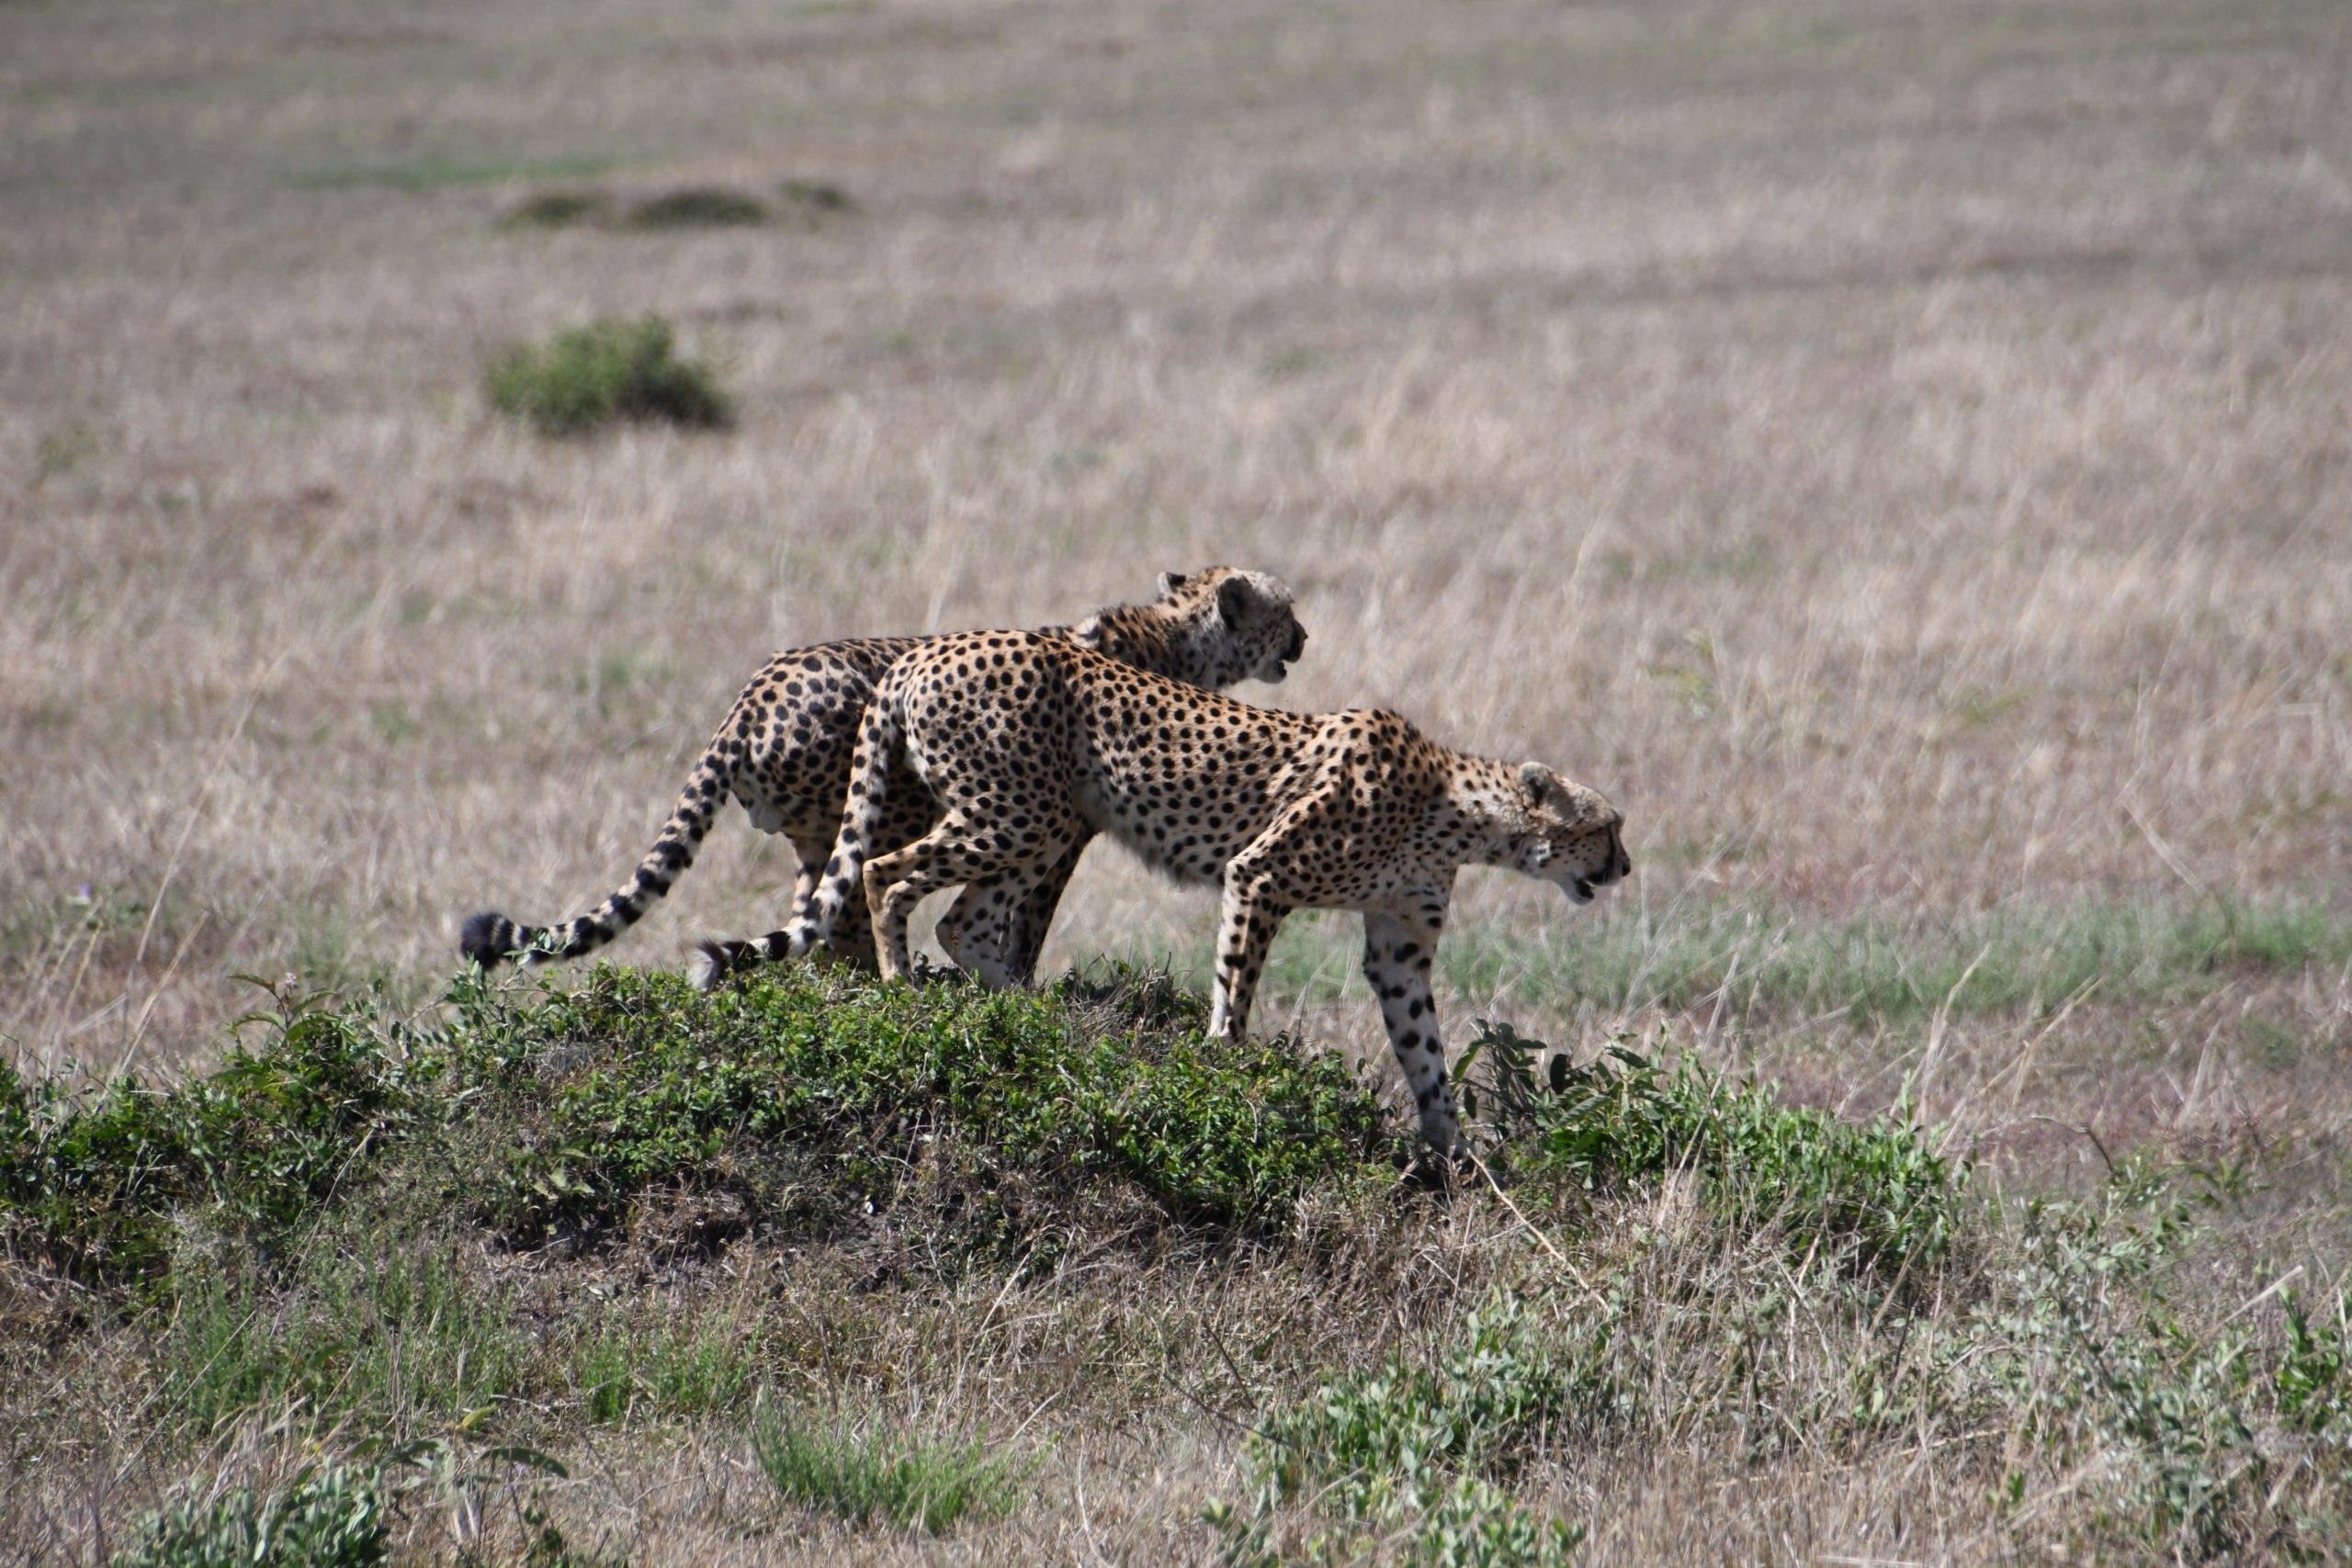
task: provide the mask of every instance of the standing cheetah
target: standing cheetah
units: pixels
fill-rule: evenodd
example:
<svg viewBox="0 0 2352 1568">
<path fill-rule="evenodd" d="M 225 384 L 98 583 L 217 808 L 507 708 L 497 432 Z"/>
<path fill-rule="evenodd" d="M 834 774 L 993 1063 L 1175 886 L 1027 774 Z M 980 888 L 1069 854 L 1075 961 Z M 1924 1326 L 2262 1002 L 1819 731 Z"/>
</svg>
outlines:
<svg viewBox="0 0 2352 1568">
<path fill-rule="evenodd" d="M 891 662 L 933 639 L 906 637 L 846 640 L 778 654 L 745 686 L 690 774 L 674 811 L 629 882 L 588 914 L 547 929 L 518 924 L 492 910 L 467 919 L 459 942 L 463 954 L 490 969 L 508 957 L 530 964 L 583 956 L 608 942 L 642 916 L 686 868 L 730 791 L 762 831 L 786 833 L 800 859 L 795 909 L 805 914 L 842 815 L 860 715 Z M 1191 685 L 1222 687 L 1250 678 L 1279 683 L 1306 641 L 1286 585 L 1267 574 L 1214 566 L 1193 575 L 1162 574 L 1154 603 L 1102 609 L 1073 627 L 1049 626 L 1034 635 Z M 1009 923 L 1004 958 L 1025 980 L 1085 840 L 1080 837 L 1035 885 Z M 865 841 L 891 850 L 922 836 L 938 814 L 918 778 L 901 768 Z M 706 989 L 734 970 L 765 961 L 786 932 L 749 941 L 702 944 L 689 963 L 690 977 Z M 876 955 L 861 895 L 831 949 L 871 970 Z"/>
<path fill-rule="evenodd" d="M 862 882 L 885 976 L 908 969 L 907 918 L 923 894 L 960 883 L 964 889 L 938 931 L 951 955 L 991 987 L 1015 977 L 1006 957 L 1016 911 L 1074 843 L 1103 830 L 1176 879 L 1221 885 L 1223 893 L 1210 1032 L 1242 1038 L 1272 937 L 1295 908 L 1355 909 L 1364 917 L 1364 968 L 1430 1143 L 1450 1153 L 1460 1133 L 1430 986 L 1431 961 L 1461 865 L 1501 865 L 1555 883 L 1579 906 L 1629 872 L 1618 810 L 1599 794 L 1531 761 L 1515 766 L 1465 755 L 1431 741 L 1396 715 L 1363 710 L 1316 716 L 1257 709 L 1031 632 L 974 632 L 938 639 L 900 660 L 877 685 L 860 735 L 841 834 L 814 900 L 814 919 L 786 932 L 792 952 L 804 952 L 852 912 Z M 882 847 L 901 769 L 910 769 L 945 811 L 926 835 L 892 852 Z"/>
</svg>

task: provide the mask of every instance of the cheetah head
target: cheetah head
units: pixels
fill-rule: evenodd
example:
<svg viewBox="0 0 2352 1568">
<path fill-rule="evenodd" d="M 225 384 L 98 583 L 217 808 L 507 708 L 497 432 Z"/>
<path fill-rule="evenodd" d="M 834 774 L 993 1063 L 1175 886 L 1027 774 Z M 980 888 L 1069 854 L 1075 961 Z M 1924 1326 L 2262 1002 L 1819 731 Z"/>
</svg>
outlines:
<svg viewBox="0 0 2352 1568">
<path fill-rule="evenodd" d="M 1181 607 L 1195 623 L 1195 643 L 1219 665 L 1218 687 L 1247 679 L 1279 684 L 1286 676 L 1288 664 L 1303 656 L 1307 634 L 1295 614 L 1293 594 L 1285 583 L 1270 574 L 1225 567 L 1212 567 L 1193 574 L 1162 573 L 1159 582 L 1159 604 Z"/>
<path fill-rule="evenodd" d="M 1620 881 L 1630 873 L 1630 861 L 1622 841 L 1623 813 L 1598 792 L 1561 776 L 1541 763 L 1528 761 L 1517 770 L 1521 823 L 1514 838 L 1513 869 L 1558 885 L 1576 905 L 1591 904 L 1595 887 Z"/>
<path fill-rule="evenodd" d="M 1307 635 L 1295 615 L 1289 587 L 1270 574 L 1214 566 L 1191 575 L 1166 573 L 1159 578 L 1158 597 L 1148 605 L 1102 611 L 1069 629 L 1068 636 L 1078 644 L 1204 688 L 1220 690 L 1250 678 L 1279 683 L 1304 649 Z"/>
</svg>

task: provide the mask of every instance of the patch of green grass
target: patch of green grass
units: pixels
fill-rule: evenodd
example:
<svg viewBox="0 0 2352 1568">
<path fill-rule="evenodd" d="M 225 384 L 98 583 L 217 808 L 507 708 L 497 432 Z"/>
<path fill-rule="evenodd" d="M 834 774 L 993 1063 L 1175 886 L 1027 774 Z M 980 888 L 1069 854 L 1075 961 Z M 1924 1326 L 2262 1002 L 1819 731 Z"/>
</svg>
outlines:
<svg viewBox="0 0 2352 1568">
<path fill-rule="evenodd" d="M 752 197 L 726 187 L 706 186 L 684 188 L 662 194 L 632 205 L 624 218 L 624 225 L 631 230 L 650 231 L 756 225 L 766 221 L 766 207 Z"/>
<path fill-rule="evenodd" d="M 97 436 L 86 422 L 75 421 L 60 429 L 41 435 L 35 450 L 35 481 L 37 486 L 54 479 L 74 475 L 93 466 L 101 452 Z"/>
<path fill-rule="evenodd" d="M 2336 969 L 2352 960 L 2352 913 L 2320 902 L 2076 902 L 2055 906 L 2015 904 L 1947 919 L 1872 914 L 1829 921 L 1758 900 L 1689 901 L 1645 912 L 1621 893 L 1604 912 L 1566 918 L 1538 938 L 1491 926 L 1464 925 L 1446 934 L 1437 963 L 1455 987 L 1474 997 L 1556 1009 L 1588 999 L 1603 1008 L 1724 1006 L 1733 1018 L 1756 1008 L 1892 1021 L 1924 1018 L 1948 1004 L 1953 1015 L 2028 1008 L 2048 1011 L 2080 992 L 2109 999 L 2170 999 L 2208 994 L 2246 969 L 2294 972 L 2312 964 Z M 1269 957 L 1264 986 L 1269 997 L 1322 1002 L 1362 992 L 1355 976 L 1362 936 L 1352 917 L 1292 918 Z M 1205 939 L 1174 956 L 1175 972 L 1188 982 L 1205 986 L 1210 969 Z"/>
<path fill-rule="evenodd" d="M 751 1393 L 757 1370 L 753 1352 L 761 1320 L 718 1305 L 682 1322 L 632 1320 L 616 1312 L 586 1344 L 578 1359 L 577 1393 L 586 1418 L 600 1425 L 621 1421 L 637 1413 L 662 1418 L 704 1416 L 734 1408 Z"/>
<path fill-rule="evenodd" d="M 385 1561 L 390 1533 L 385 1492 L 379 1473 L 354 1466 L 330 1465 L 322 1469 L 306 1469 L 284 1487 L 261 1495 L 243 1486 L 207 1498 L 192 1484 L 186 1500 L 141 1522 L 135 1544 L 107 1559 L 108 1568 L 366 1568 Z"/>
<path fill-rule="evenodd" d="M 668 422 L 690 427 L 718 428 L 732 422 L 732 404 L 708 361 L 674 358 L 673 328 L 658 315 L 649 314 L 630 322 L 607 320 L 557 333 L 543 344 L 514 344 L 497 353 L 485 370 L 485 388 L 492 405 L 503 413 L 526 421 L 544 435 L 561 436 L 586 434 L 619 420 Z"/>
<path fill-rule="evenodd" d="M 210 1432 L 248 1411 L 282 1409 L 294 1401 L 323 1418 L 355 1415 L 378 1430 L 417 1420 L 452 1424 L 506 1399 L 542 1390 L 540 1358 L 503 1292 L 468 1271 L 458 1242 L 449 1235 L 379 1224 L 345 1227 L 275 1261 L 226 1249 L 182 1270 L 174 1312 L 155 1348 L 164 1420 L 195 1432 Z"/>
<path fill-rule="evenodd" d="M 321 169 L 298 175 L 292 183 L 305 188 L 345 188 L 372 186 L 413 190 L 522 179 L 548 179 L 594 175 L 612 168 L 615 159 L 574 156 L 539 159 L 470 159 L 431 154 L 406 163 Z"/>
<path fill-rule="evenodd" d="M 988 1520 L 1006 1516 L 1025 1501 L 1027 1482 L 1043 1457 L 1025 1460 L 1010 1448 L 992 1453 L 985 1441 L 927 1438 L 874 1416 L 860 1423 L 822 1423 L 762 1400 L 752 1427 L 753 1454 L 778 1493 L 793 1502 L 821 1509 L 860 1527 L 878 1519 L 899 1529 L 940 1534 L 962 1519 Z"/>
</svg>

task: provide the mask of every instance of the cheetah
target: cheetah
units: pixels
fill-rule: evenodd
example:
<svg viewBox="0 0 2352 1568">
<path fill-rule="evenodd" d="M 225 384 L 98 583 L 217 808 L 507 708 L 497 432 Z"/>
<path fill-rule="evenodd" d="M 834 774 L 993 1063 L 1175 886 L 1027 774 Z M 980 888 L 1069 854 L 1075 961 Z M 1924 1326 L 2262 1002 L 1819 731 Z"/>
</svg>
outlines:
<svg viewBox="0 0 2352 1568">
<path fill-rule="evenodd" d="M 901 659 L 880 682 L 862 725 L 840 836 L 808 919 L 786 933 L 788 951 L 806 952 L 865 896 L 884 976 L 907 973 L 909 913 L 925 893 L 961 883 L 963 891 L 937 930 L 951 957 L 989 987 L 1017 978 L 1006 957 L 1014 913 L 1075 843 L 1103 831 L 1173 878 L 1223 888 L 1209 1033 L 1243 1039 L 1269 945 L 1286 914 L 1298 908 L 1359 910 L 1364 922 L 1363 972 L 1378 998 L 1392 1049 L 1416 1100 L 1421 1134 L 1442 1154 L 1455 1150 L 1460 1132 L 1430 984 L 1432 959 L 1460 866 L 1495 864 L 1557 884 L 1577 906 L 1629 873 L 1620 811 L 1598 793 L 1532 761 L 1514 765 L 1463 754 L 1431 740 L 1397 715 L 1368 709 L 1312 716 L 1259 709 L 1030 632 L 974 632 L 941 638 Z M 892 851 L 882 848 L 901 771 L 919 778 L 944 812 L 924 836 Z"/>
<path fill-rule="evenodd" d="M 686 869 L 729 794 L 743 803 L 755 828 L 789 838 L 801 863 L 794 894 L 797 912 L 811 901 L 842 814 L 860 714 L 891 663 L 932 638 L 855 638 L 777 654 L 744 688 L 693 769 L 671 817 L 630 881 L 588 914 L 547 929 L 519 924 L 494 910 L 473 914 L 462 925 L 460 953 L 489 969 L 510 957 L 529 964 L 582 956 L 605 945 L 641 917 Z M 1279 683 L 1304 651 L 1306 633 L 1296 618 L 1289 588 L 1272 575 L 1219 566 L 1191 574 L 1163 573 L 1149 604 L 1104 608 L 1072 626 L 1048 626 L 1034 635 L 1190 685 L 1221 687 L 1250 679 Z M 1085 840 L 1080 836 L 1038 880 L 1007 926 L 1004 959 L 1025 981 Z M 892 850 L 924 834 L 938 814 L 920 781 L 901 768 L 889 791 L 889 806 L 868 824 L 866 844 Z M 689 978 L 704 989 L 780 952 L 785 931 L 745 942 L 705 942 L 689 957 Z M 826 944 L 831 954 L 870 970 L 876 955 L 861 895 L 846 903 L 841 938 Z"/>
</svg>

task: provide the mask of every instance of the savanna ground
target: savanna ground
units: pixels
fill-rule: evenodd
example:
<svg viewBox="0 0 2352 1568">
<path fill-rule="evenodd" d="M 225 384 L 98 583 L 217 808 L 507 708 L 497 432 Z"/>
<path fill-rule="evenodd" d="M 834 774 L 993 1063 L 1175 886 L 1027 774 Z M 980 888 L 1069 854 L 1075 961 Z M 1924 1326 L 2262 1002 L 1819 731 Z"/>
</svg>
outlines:
<svg viewBox="0 0 2352 1568">
<path fill-rule="evenodd" d="M 510 1556 L 548 1517 L 578 1550 L 659 1562 L 1190 1560 L 1266 1550 L 1411 1555 L 1437 1528 L 1389 1496 L 1252 1506 L 1285 1420 L 1350 1378 L 1438 1359 L 1510 1299 L 1525 1355 L 1620 1369 L 1605 1421 L 1579 1371 L 1508 1462 L 1453 1454 L 1530 1511 L 1584 1525 L 1592 1562 L 2344 1555 L 2340 1432 L 2316 1388 L 2346 1271 L 2352 913 L 2352 14 L 2333 4 L 1251 5 L 13 4 L 0 15 L 0 1039 L 24 1077 L 169 1111 L 213 1082 L 254 973 L 381 995 L 356 1038 L 417 1062 L 375 1184 L 291 1175 L 300 1224 L 232 1170 L 130 1251 L 76 1251 L 19 1187 L 5 1279 L 6 1554 L 87 1562 L 162 1503 L 411 1446 L 398 1549 Z M 538 1026 L 524 998 L 440 1004 L 464 913 L 577 914 L 634 863 L 734 688 L 771 649 L 849 634 L 1061 620 L 1219 560 L 1284 576 L 1314 638 L 1276 703 L 1394 707 L 1464 750 L 1549 761 L 1624 807 L 1636 877 L 1588 913 L 1525 884 L 1466 875 L 1442 964 L 1455 1045 L 1488 1016 L 1589 1060 L 1617 1036 L 1701 1063 L 1974 1162 L 1958 1241 L 1891 1279 L 1747 1189 L 1624 1162 L 1587 1192 L 1530 1149 L 1582 1146 L 1554 1123 L 1492 1134 L 1512 1201 L 1321 1177 L 1203 1210 L 1139 1165 L 1098 1191 L 1060 1168 L 1023 1218 L 975 1231 L 941 1176 L 898 1218 L 800 1190 L 734 1143 L 612 1168 L 546 1212 L 484 1178 L 483 1129 L 537 1129 L 543 1108 L 505 1078 L 477 1127 L 418 1108 Z M 938 1534 L 841 1524 L 781 1497 L 751 1457 L 756 1393 L 1028 1456 L 1027 1502 Z M 510 340 L 651 310 L 718 364 L 740 405 L 732 429 L 541 439 L 485 407 L 481 367 Z M 1214 899 L 1157 884 L 1103 847 L 1080 871 L 1040 972 L 1124 957 L 1200 976 Z M 733 817 L 616 962 L 673 970 L 692 939 L 773 928 L 793 856 Z M 1256 1022 L 1379 1070 L 1386 1054 L 1340 919 L 1295 919 Z M 698 229 L 502 222 L 549 190 L 628 203 L 698 186 L 754 195 L 767 221 Z M 386 1298 L 348 1284 L 368 1258 L 407 1260 L 402 1309 L 459 1348 L 454 1377 L 405 1380 Z M 2029 1339 L 2011 1308 L 2080 1289 L 2070 1344 L 1990 1393 L 1968 1381 Z M 1096 988 L 1067 994 L 1079 1033 L 1136 1028 Z M 565 1462 L 475 1486 L 500 1442 Z"/>
</svg>

